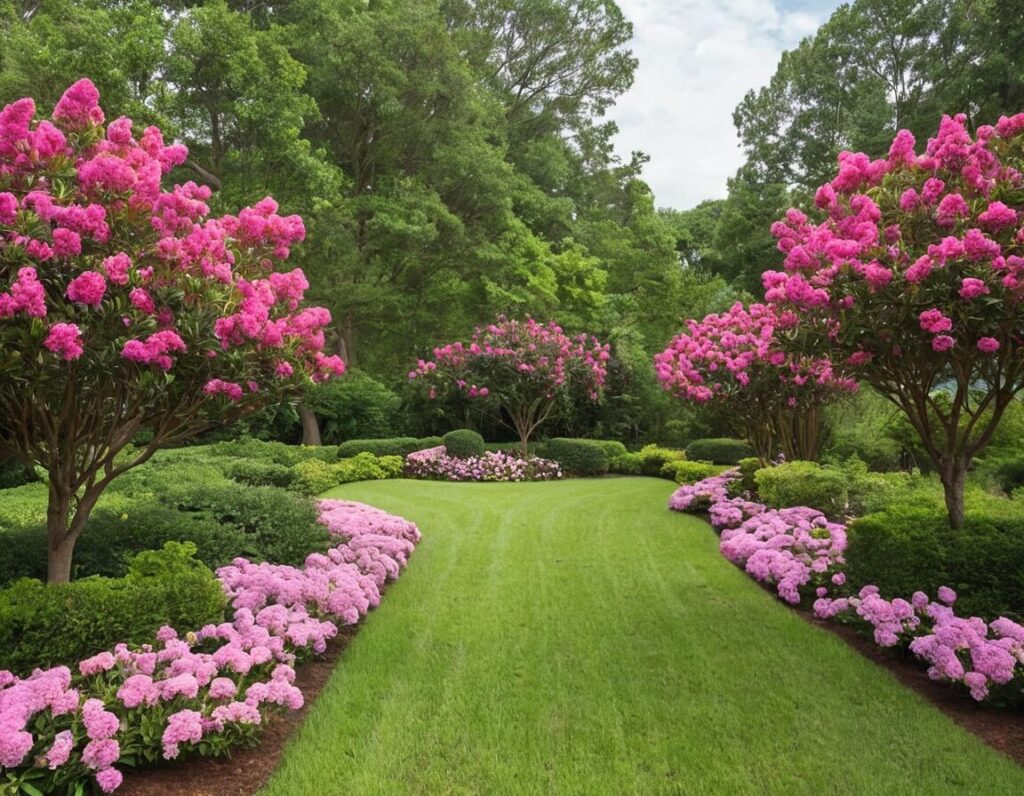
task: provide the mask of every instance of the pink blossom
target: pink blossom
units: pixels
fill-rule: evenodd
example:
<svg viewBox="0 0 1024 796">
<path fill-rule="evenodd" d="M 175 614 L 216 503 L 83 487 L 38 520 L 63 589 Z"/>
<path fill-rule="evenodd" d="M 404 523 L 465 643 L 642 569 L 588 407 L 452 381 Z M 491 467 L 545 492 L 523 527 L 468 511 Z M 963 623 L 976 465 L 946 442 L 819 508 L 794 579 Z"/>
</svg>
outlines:
<svg viewBox="0 0 1024 796">
<path fill-rule="evenodd" d="M 955 346 L 955 339 L 948 335 L 937 335 L 932 340 L 931 346 L 934 352 L 946 352 Z"/>
<path fill-rule="evenodd" d="M 82 354 L 84 349 L 81 343 L 81 333 L 77 324 L 57 323 L 52 326 L 43 344 L 49 350 L 59 355 L 62 359 L 70 361 L 79 358 Z"/>
<path fill-rule="evenodd" d="M 985 353 L 993 353 L 1000 349 L 1000 343 L 994 337 L 982 337 L 977 342 L 977 349 Z"/>
<path fill-rule="evenodd" d="M 98 308 L 106 292 L 106 281 L 102 274 L 95 271 L 86 271 L 76 277 L 67 285 L 67 296 L 71 301 L 93 307 Z"/>
</svg>

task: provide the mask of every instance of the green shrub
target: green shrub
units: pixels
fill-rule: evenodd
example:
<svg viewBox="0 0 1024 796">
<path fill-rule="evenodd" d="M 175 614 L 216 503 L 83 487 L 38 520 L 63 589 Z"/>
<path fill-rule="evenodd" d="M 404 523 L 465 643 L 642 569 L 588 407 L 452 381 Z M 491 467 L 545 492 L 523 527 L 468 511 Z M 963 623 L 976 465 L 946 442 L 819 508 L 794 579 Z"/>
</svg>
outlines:
<svg viewBox="0 0 1024 796">
<path fill-rule="evenodd" d="M 741 459 L 738 463 L 741 479 L 737 482 L 738 492 L 756 493 L 757 485 L 755 478 L 755 473 L 763 467 L 761 460 L 756 457 L 748 457 Z"/>
<path fill-rule="evenodd" d="M 164 624 L 187 630 L 223 621 L 226 601 L 221 585 L 212 571 L 192 558 L 196 548 L 190 544 L 167 543 L 162 550 L 142 552 L 133 561 L 126 576 L 122 578 L 93 577 L 61 585 L 47 585 L 38 580 L 22 579 L 0 593 L 0 668 L 26 675 L 35 667 L 71 665 L 121 642 L 136 645 L 152 642 L 156 631 Z"/>
<path fill-rule="evenodd" d="M 337 451 L 337 458 L 349 458 L 361 453 L 371 453 L 376 456 L 404 456 L 412 452 L 442 445 L 444 441 L 439 437 L 427 437 L 423 438 L 405 437 L 390 438 L 350 440 L 339 445 Z"/>
<path fill-rule="evenodd" d="M 336 486 L 340 483 L 336 469 L 336 463 L 332 464 L 319 460 L 307 460 L 296 464 L 289 470 L 292 479 L 291 488 L 305 495 L 318 495 Z"/>
<path fill-rule="evenodd" d="M 638 475 L 641 471 L 641 454 L 628 452 L 627 453 L 616 456 L 609 460 L 609 472 L 627 475 Z"/>
<path fill-rule="evenodd" d="M 258 559 L 284 564 L 301 565 L 309 553 L 326 549 L 328 541 L 328 533 L 317 521 L 318 513 L 314 501 L 290 491 L 275 487 L 250 487 L 242 489 L 234 484 L 229 486 L 191 487 L 185 490 L 170 486 L 160 498 L 161 502 L 178 510 L 214 520 L 227 528 L 241 531 L 247 535 L 247 547 L 260 553 Z"/>
<path fill-rule="evenodd" d="M 266 461 L 290 467 L 301 461 L 316 459 L 327 461 L 334 461 L 339 456 L 337 446 L 314 446 L 290 445 L 278 442 L 268 442 L 247 438 L 176 450 L 191 458 L 204 454 L 208 457 L 227 457 Z"/>
<path fill-rule="evenodd" d="M 594 476 L 606 474 L 609 468 L 608 455 L 605 449 L 598 441 L 586 439 L 560 438 L 554 438 L 549 441 L 547 447 L 547 456 L 560 464 L 564 472 L 570 475 L 581 476 Z"/>
<path fill-rule="evenodd" d="M 774 508 L 805 506 L 817 509 L 834 518 L 842 516 L 846 510 L 848 499 L 847 477 L 840 469 L 824 467 L 813 462 L 793 461 L 759 470 L 754 474 L 758 493 L 762 502 Z"/>
<path fill-rule="evenodd" d="M 610 460 L 619 456 L 624 455 L 628 452 L 626 446 L 621 442 L 617 440 L 595 440 L 605 451 L 609 459 Z"/>
<path fill-rule="evenodd" d="M 884 596 L 909 598 L 917 589 L 927 593 L 934 599 L 938 586 L 947 585 L 958 592 L 957 613 L 978 615 L 989 621 L 1002 615 L 1020 619 L 1024 613 L 1024 511 L 1006 501 L 973 506 L 968 501 L 964 529 L 951 531 L 944 508 L 905 503 L 895 504 L 886 511 L 867 515 L 853 522 L 849 530 L 849 546 L 846 554 L 848 579 L 855 589 L 868 584 L 878 585 Z"/>
<path fill-rule="evenodd" d="M 353 457 L 329 464 L 325 462 L 314 460 L 299 463 L 292 468 L 292 489 L 307 495 L 318 495 L 340 484 L 366 480 L 376 480 L 401 477 L 404 464 L 401 456 L 389 456 L 377 457 L 369 453 L 360 453 Z"/>
<path fill-rule="evenodd" d="M 294 477 L 290 467 L 270 461 L 238 459 L 227 461 L 224 467 L 224 472 L 226 476 L 241 483 L 253 486 L 274 486 L 288 488 L 291 484 Z M 314 459 L 310 461 L 320 461 Z"/>
<path fill-rule="evenodd" d="M 669 478 L 680 484 L 691 484 L 701 480 L 721 473 L 725 467 L 706 462 L 679 460 L 667 462 L 662 468 L 660 476 Z"/>
<path fill-rule="evenodd" d="M 1004 453 L 1000 455 L 990 456 L 978 463 L 977 468 L 980 477 L 1006 494 L 1010 494 L 1015 490 L 1024 485 L 1024 455 Z"/>
<path fill-rule="evenodd" d="M 400 397 L 385 385 L 366 373 L 353 369 L 346 372 L 344 378 L 331 380 L 315 386 L 307 396 L 307 402 L 318 418 L 323 441 L 337 443 L 347 439 L 374 437 L 394 432 L 399 423 Z"/>
<path fill-rule="evenodd" d="M 0 459 L 0 489 L 6 489 L 19 486 L 37 481 L 38 479 L 33 468 L 29 467 L 15 459 L 11 458 Z"/>
<path fill-rule="evenodd" d="M 468 429 L 459 429 L 446 433 L 442 438 L 448 456 L 456 458 L 474 458 L 482 456 L 485 450 L 485 443 L 483 438 L 478 432 Z"/>
<path fill-rule="evenodd" d="M 686 456 L 684 452 L 648 444 L 639 451 L 639 468 L 640 474 L 657 477 L 661 477 L 663 468 L 667 463 L 685 460 Z"/>
<path fill-rule="evenodd" d="M 706 438 L 692 441 L 686 448 L 686 455 L 688 459 L 706 461 L 721 465 L 737 465 L 741 459 L 752 457 L 754 452 L 750 445 L 743 440 L 726 438 Z"/>
</svg>

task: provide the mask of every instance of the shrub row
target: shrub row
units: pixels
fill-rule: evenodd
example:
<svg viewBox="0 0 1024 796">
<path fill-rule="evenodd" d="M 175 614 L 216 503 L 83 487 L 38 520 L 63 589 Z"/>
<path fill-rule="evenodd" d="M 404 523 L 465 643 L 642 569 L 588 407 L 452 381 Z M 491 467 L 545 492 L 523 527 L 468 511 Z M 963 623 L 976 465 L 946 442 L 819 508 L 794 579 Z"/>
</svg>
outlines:
<svg viewBox="0 0 1024 796">
<path fill-rule="evenodd" d="M 317 495 L 343 483 L 367 480 L 377 480 L 401 477 L 403 470 L 403 459 L 399 456 L 375 456 L 370 453 L 360 453 L 352 457 L 332 463 L 314 460 L 299 463 L 292 468 L 293 476 L 292 489 L 306 495 Z"/>
<path fill-rule="evenodd" d="M 415 451 L 438 446 L 443 444 L 441 437 L 427 437 L 423 438 L 407 437 L 350 440 L 337 446 L 336 458 L 348 458 L 361 453 L 370 453 L 376 456 L 404 456 Z"/>
<path fill-rule="evenodd" d="M 162 549 L 142 552 L 133 558 L 124 577 L 110 578 L 95 576 L 64 584 L 48 585 L 38 580 L 23 579 L 0 591 L 0 668 L 26 675 L 37 667 L 68 665 L 119 643 L 136 645 L 151 641 L 157 630 L 164 625 L 194 627 L 223 621 L 227 601 L 223 589 L 211 569 L 193 558 L 197 548 L 189 543 L 168 542 Z"/>
<path fill-rule="evenodd" d="M 753 456 L 754 452 L 750 445 L 743 440 L 727 438 L 706 438 L 692 441 L 687 446 L 685 452 L 688 459 L 696 461 L 706 461 L 719 465 L 737 465 L 741 459 Z"/>
</svg>

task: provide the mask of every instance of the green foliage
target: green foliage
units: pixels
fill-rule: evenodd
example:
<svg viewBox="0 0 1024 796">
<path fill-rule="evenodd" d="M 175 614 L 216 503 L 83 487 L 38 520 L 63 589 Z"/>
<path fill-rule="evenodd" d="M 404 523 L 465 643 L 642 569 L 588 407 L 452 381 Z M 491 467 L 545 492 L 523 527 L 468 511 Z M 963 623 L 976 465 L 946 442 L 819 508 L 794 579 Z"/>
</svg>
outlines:
<svg viewBox="0 0 1024 796">
<path fill-rule="evenodd" d="M 1005 500 L 1000 504 L 973 502 L 969 498 L 963 530 L 952 531 L 943 507 L 900 502 L 885 511 L 868 515 L 855 521 L 849 528 L 849 547 L 846 555 L 848 578 L 855 589 L 865 584 L 877 584 L 885 596 L 906 598 L 918 590 L 925 591 L 934 599 L 938 586 L 947 585 L 958 592 L 958 614 L 974 614 L 990 620 L 1002 615 L 1020 619 L 1024 614 L 1024 512 Z"/>
<path fill-rule="evenodd" d="M 638 453 L 627 452 L 609 459 L 609 472 L 618 474 L 629 475 L 639 475 L 641 471 L 642 456 Z"/>
<path fill-rule="evenodd" d="M 980 478 L 990 483 L 1003 492 L 1009 495 L 1024 484 L 1024 454 L 997 454 L 993 456 L 989 456 L 984 460 L 977 463 L 977 471 Z"/>
<path fill-rule="evenodd" d="M 813 462 L 794 461 L 758 470 L 755 474 L 758 494 L 765 504 L 774 508 L 805 506 L 817 509 L 832 518 L 839 518 L 845 513 L 849 498 L 846 475 L 839 469 L 825 467 Z"/>
<path fill-rule="evenodd" d="M 691 484 L 701 480 L 721 473 L 725 467 L 707 462 L 697 461 L 678 460 L 668 462 L 663 465 L 660 474 L 675 481 L 680 484 Z"/>
<path fill-rule="evenodd" d="M 456 458 L 469 458 L 482 456 L 485 450 L 485 442 L 483 438 L 478 432 L 468 429 L 458 429 L 446 433 L 442 438 L 447 455 Z"/>
<path fill-rule="evenodd" d="M 503 442 L 499 443 L 485 443 L 485 451 L 502 452 L 515 455 L 521 454 L 521 443 L 517 442 Z M 546 457 L 546 442 L 531 442 L 528 447 L 530 456 Z"/>
<path fill-rule="evenodd" d="M 746 457 L 739 460 L 738 464 L 741 477 L 739 484 L 739 490 L 742 492 L 755 493 L 757 489 L 757 485 L 755 477 L 757 471 L 763 468 L 763 463 L 756 457 Z"/>
<path fill-rule="evenodd" d="M 646 445 L 639 453 L 639 472 L 644 475 L 651 476 L 661 476 L 662 471 L 666 464 L 684 460 L 687 455 L 682 451 L 665 448 L 654 445 Z"/>
<path fill-rule="evenodd" d="M 225 475 L 235 481 L 252 486 L 273 486 L 286 488 L 291 485 L 293 478 L 293 473 L 291 469 L 283 464 L 267 461 L 244 459 L 226 461 L 224 467 Z M 316 458 L 306 461 L 321 461 Z"/>
<path fill-rule="evenodd" d="M 608 472 L 609 466 L 609 458 L 606 449 L 599 441 L 585 439 L 555 438 L 548 441 L 547 448 L 547 457 L 559 463 L 566 474 L 584 477 L 602 475 Z"/>
<path fill-rule="evenodd" d="M 6 489 L 19 486 L 39 480 L 38 479 L 33 469 L 27 466 L 15 459 L 10 458 L 0 460 L 0 489 Z"/>
<path fill-rule="evenodd" d="M 867 386 L 863 386 L 849 400 L 836 403 L 826 408 L 826 426 L 829 441 L 825 448 L 825 459 L 843 461 L 855 456 L 864 461 L 871 470 L 881 472 L 897 470 L 901 464 L 901 453 L 906 442 L 916 443 L 913 430 L 909 425 L 905 431 L 897 431 L 901 416 L 898 409 Z"/>
<path fill-rule="evenodd" d="M 296 464 L 291 470 L 293 479 L 292 488 L 306 495 L 318 495 L 340 484 L 366 480 L 376 480 L 401 477 L 404 464 L 401 456 L 387 456 L 377 457 L 370 453 L 364 452 L 330 464 L 319 460 L 310 460 Z"/>
<path fill-rule="evenodd" d="M 749 444 L 743 440 L 726 438 L 710 438 L 694 440 L 686 447 L 686 454 L 689 459 L 696 460 L 709 461 L 715 464 L 728 465 L 737 465 L 741 459 L 747 458 L 753 455 L 753 450 Z"/>
<path fill-rule="evenodd" d="M 426 437 L 422 438 L 406 437 L 350 440 L 339 445 L 337 449 L 337 455 L 340 459 L 354 456 L 360 453 L 371 453 L 376 456 L 404 456 L 412 452 L 442 445 L 444 441 L 439 437 Z"/>
<path fill-rule="evenodd" d="M 195 545 L 169 542 L 161 550 L 141 552 L 130 564 L 127 574 L 121 578 L 92 577 L 66 584 L 48 585 L 36 580 L 22 579 L 0 592 L 0 667 L 25 675 L 34 668 L 74 664 L 79 660 L 110 648 L 117 643 L 139 644 L 152 642 L 154 634 L 163 624 L 187 629 L 223 621 L 226 598 L 219 582 L 211 570 L 194 559 Z"/>
<path fill-rule="evenodd" d="M 300 461 L 311 459 L 319 459 L 325 461 L 333 461 L 340 455 L 338 447 L 328 445 L 314 446 L 289 445 L 278 442 L 269 442 L 248 438 L 215 443 L 198 449 L 194 447 L 183 449 L 181 454 L 194 461 L 197 455 L 205 454 L 210 457 L 227 457 L 262 460 L 290 467 Z M 169 458 L 173 456 L 173 451 L 163 454 Z"/>
<path fill-rule="evenodd" d="M 398 412 L 401 400 L 397 394 L 382 383 L 365 372 L 353 369 L 347 372 L 342 378 L 318 385 L 313 389 L 306 404 L 315 412 L 320 422 L 321 436 L 324 442 L 336 444 L 352 439 L 381 437 L 398 430 L 399 420 Z"/>
<path fill-rule="evenodd" d="M 621 456 L 627 453 L 626 447 L 622 442 L 615 440 L 595 440 L 605 451 L 610 460 L 616 457 Z"/>
</svg>

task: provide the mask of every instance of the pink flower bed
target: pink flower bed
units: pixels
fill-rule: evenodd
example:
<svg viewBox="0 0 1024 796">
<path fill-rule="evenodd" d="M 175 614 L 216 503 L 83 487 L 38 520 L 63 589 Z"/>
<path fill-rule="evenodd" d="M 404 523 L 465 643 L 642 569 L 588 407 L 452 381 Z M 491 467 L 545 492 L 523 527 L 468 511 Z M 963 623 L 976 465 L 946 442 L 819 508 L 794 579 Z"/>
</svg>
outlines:
<svg viewBox="0 0 1024 796">
<path fill-rule="evenodd" d="M 487 451 L 480 457 L 457 458 L 447 455 L 444 445 L 408 454 L 406 458 L 406 473 L 409 477 L 455 481 L 529 481 L 557 479 L 563 476 L 558 462 L 536 457 L 525 458 L 499 451 Z"/>
<path fill-rule="evenodd" d="M 876 643 L 884 647 L 904 646 L 927 666 L 930 678 L 964 684 L 976 701 L 988 699 L 997 685 L 1004 696 L 1024 687 L 1024 627 L 1003 616 L 989 623 L 978 617 L 957 617 L 953 608 L 957 595 L 951 588 L 939 587 L 936 602 L 920 591 L 909 598 L 884 599 L 875 585 L 866 585 L 853 595 L 844 594 L 846 575 L 843 569 L 847 541 L 845 525 L 831 522 L 817 510 L 804 507 L 770 509 L 745 497 L 729 497 L 729 485 L 740 476 L 736 470 L 681 487 L 669 499 L 669 508 L 679 511 L 707 511 L 712 525 L 721 531 L 720 552 L 758 581 L 775 586 L 780 598 L 796 606 L 807 591 L 814 590 L 813 611 L 818 618 L 858 622 L 871 629 Z"/>
<path fill-rule="evenodd" d="M 297 659 L 323 652 L 342 624 L 354 624 L 380 601 L 381 588 L 400 574 L 421 535 L 413 523 L 358 502 L 321 500 L 320 521 L 338 541 L 326 554 L 312 553 L 303 568 L 251 562 L 240 558 L 217 571 L 234 612 L 231 621 L 182 634 L 167 626 L 157 633 L 154 643 L 134 650 L 121 645 L 79 663 L 77 676 L 67 666 L 37 671 L 24 679 L 0 670 L 0 785 L 26 782 L 47 793 L 93 778 L 102 792 L 114 792 L 123 779 L 116 762 L 129 756 L 135 765 L 195 752 L 201 742 L 204 754 L 222 754 L 235 744 L 255 741 L 258 727 L 272 710 L 301 708 L 304 696 L 293 684 Z"/>
</svg>

